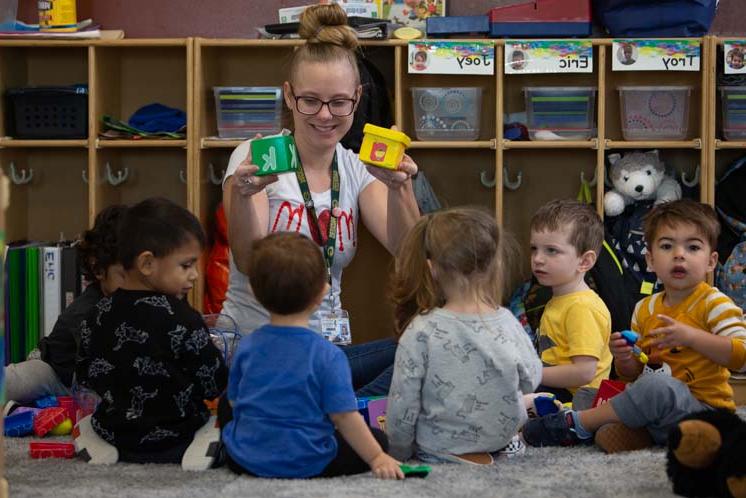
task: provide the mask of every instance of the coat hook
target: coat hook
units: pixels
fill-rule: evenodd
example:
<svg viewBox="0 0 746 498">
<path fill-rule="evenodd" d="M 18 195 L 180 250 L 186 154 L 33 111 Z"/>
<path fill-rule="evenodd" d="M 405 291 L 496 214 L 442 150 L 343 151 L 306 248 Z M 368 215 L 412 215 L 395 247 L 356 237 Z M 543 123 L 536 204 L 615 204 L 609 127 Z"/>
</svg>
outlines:
<svg viewBox="0 0 746 498">
<path fill-rule="evenodd" d="M 182 183 L 186 184 L 187 182 L 187 181 L 184 169 L 180 169 L 179 172 L 179 178 Z"/>
<path fill-rule="evenodd" d="M 208 163 L 208 175 L 210 182 L 214 185 L 222 185 L 222 179 L 225 174 L 225 169 L 223 169 L 220 176 L 216 176 L 214 167 L 212 163 Z"/>
<path fill-rule="evenodd" d="M 594 175 L 593 177 L 590 181 L 586 182 L 592 187 L 596 186 L 597 182 L 597 175 L 594 171 Z M 584 172 L 585 171 L 581 171 L 580 174 L 580 179 L 581 183 L 586 183 Z"/>
<path fill-rule="evenodd" d="M 16 169 L 13 160 L 10 163 L 10 175 L 12 182 L 16 185 L 21 185 L 30 183 L 33 177 L 33 168 L 25 169 L 20 169 L 20 176 Z"/>
<path fill-rule="evenodd" d="M 107 162 L 105 166 L 106 176 L 107 181 L 113 186 L 117 186 L 127 180 L 128 174 L 128 169 L 126 166 L 123 170 L 119 170 L 115 177 L 113 174 L 109 163 Z"/>
<path fill-rule="evenodd" d="M 522 181 L 522 171 L 517 172 L 516 181 L 510 181 L 507 167 L 503 166 L 503 183 L 505 187 L 509 190 L 514 191 L 521 187 Z"/>
<path fill-rule="evenodd" d="M 86 169 L 84 169 L 81 171 L 82 177 L 82 179 L 85 184 L 87 184 L 89 183 Z"/>
<path fill-rule="evenodd" d="M 480 181 L 483 186 L 487 188 L 494 188 L 496 185 L 496 178 L 492 177 L 494 178 L 492 180 L 488 180 L 488 172 L 483 170 L 480 174 Z"/>
<path fill-rule="evenodd" d="M 688 180 L 686 176 L 686 172 L 684 171 L 681 172 L 681 181 L 685 186 L 690 187 L 694 187 L 699 183 L 700 179 L 700 167 L 698 164 L 695 170 L 694 177 L 692 180 Z"/>
</svg>

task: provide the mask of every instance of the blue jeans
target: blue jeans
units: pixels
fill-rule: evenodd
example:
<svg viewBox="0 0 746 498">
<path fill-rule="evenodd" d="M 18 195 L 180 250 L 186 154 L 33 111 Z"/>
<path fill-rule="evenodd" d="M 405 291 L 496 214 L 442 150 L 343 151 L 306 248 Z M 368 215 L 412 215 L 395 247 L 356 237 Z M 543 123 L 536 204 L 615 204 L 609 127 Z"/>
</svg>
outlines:
<svg viewBox="0 0 746 498">
<path fill-rule="evenodd" d="M 351 369 L 353 385 L 357 397 L 382 396 L 387 396 L 392 379 L 394 362 L 397 343 L 391 339 L 383 339 L 357 345 L 339 346 L 347 356 Z"/>
</svg>

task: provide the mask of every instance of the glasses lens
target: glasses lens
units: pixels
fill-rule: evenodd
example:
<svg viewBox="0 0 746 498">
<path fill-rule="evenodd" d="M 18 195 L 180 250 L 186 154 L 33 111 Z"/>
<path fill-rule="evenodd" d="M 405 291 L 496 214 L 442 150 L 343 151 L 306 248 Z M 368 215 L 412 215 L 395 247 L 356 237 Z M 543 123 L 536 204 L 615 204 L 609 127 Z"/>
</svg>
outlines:
<svg viewBox="0 0 746 498">
<path fill-rule="evenodd" d="M 313 97 L 297 97 L 297 105 L 298 111 L 304 114 L 315 114 L 319 112 L 323 104 L 322 101 Z"/>
<path fill-rule="evenodd" d="M 345 99 L 340 99 L 336 100 L 332 100 L 329 104 L 330 113 L 339 117 L 347 116 L 351 114 L 353 110 L 354 102 L 353 100 Z"/>
</svg>

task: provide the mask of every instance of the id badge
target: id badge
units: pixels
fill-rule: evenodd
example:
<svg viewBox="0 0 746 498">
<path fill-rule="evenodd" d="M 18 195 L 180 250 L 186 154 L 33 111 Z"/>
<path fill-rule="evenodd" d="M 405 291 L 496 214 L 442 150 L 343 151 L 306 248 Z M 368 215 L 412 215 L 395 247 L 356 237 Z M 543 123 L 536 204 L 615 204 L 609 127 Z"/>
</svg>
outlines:
<svg viewBox="0 0 746 498">
<path fill-rule="evenodd" d="M 349 317 L 347 311 L 339 309 L 334 311 L 325 312 L 321 313 L 321 333 L 325 338 L 334 344 L 341 345 L 346 345 L 351 343 L 351 335 Z"/>
</svg>

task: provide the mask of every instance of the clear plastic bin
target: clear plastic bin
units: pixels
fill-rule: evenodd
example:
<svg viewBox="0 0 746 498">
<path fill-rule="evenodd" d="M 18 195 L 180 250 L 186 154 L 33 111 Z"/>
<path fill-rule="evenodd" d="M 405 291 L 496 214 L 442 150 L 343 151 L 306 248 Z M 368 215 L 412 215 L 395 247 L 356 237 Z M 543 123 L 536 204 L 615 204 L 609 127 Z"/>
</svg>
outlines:
<svg viewBox="0 0 746 498">
<path fill-rule="evenodd" d="M 527 121 L 530 140 L 589 140 L 594 133 L 595 127 L 594 115 L 596 91 L 596 87 L 523 87 L 526 101 Z"/>
<path fill-rule="evenodd" d="M 282 93 L 280 87 L 213 87 L 214 92 L 218 133 L 220 138 L 234 139 L 239 138 L 250 138 L 259 133 L 265 135 L 277 133 L 281 130 L 282 102 Z"/>
<path fill-rule="evenodd" d="M 476 87 L 450 87 L 428 88 L 412 88 L 415 134 L 419 140 L 476 140 L 480 133 L 480 119 L 482 88 Z"/>
<path fill-rule="evenodd" d="M 683 140 L 687 136 L 689 117 L 689 103 L 692 86 L 622 86 L 618 88 L 620 94 L 622 134 L 625 140 Z"/>
<path fill-rule="evenodd" d="M 727 140 L 742 140 L 746 139 L 746 86 L 724 86 L 719 88 L 721 93 L 721 105 L 723 113 L 722 118 L 722 127 L 723 137 Z"/>
</svg>

